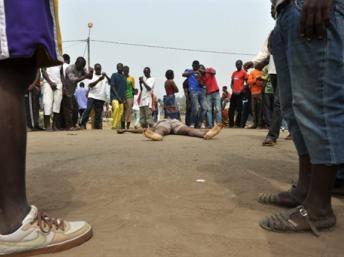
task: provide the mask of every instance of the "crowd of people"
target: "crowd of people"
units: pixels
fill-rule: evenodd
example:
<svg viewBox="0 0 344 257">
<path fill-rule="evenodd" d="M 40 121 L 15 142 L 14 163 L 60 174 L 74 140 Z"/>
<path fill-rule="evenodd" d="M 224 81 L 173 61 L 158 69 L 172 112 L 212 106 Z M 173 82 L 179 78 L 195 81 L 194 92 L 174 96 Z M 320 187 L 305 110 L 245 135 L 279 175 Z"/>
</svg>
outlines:
<svg viewBox="0 0 344 257">
<path fill-rule="evenodd" d="M 78 57 L 74 64 L 70 64 L 70 58 L 68 54 L 63 54 L 64 65 L 40 69 L 36 75 L 35 81 L 30 85 L 25 96 L 27 123 L 28 129 L 53 131 L 85 129 L 91 116 L 92 129 L 103 129 L 103 117 L 112 118 L 112 129 L 130 129 L 132 123 L 134 128 L 153 128 L 161 118 L 161 108 L 165 119 L 181 120 L 182 116 L 176 98 L 179 89 L 174 80 L 175 75 L 173 70 L 166 70 L 165 94 L 162 103 L 154 93 L 156 79 L 151 76 L 151 71 L 149 67 L 144 68 L 143 76 L 139 77 L 139 87 L 136 87 L 135 78 L 130 75 L 130 68 L 121 63 L 117 63 L 117 72 L 109 76 L 102 70 L 102 66 L 98 63 L 92 68 L 86 69 L 86 60 L 82 57 Z M 274 146 L 277 142 L 281 128 L 282 120 L 276 69 L 270 46 L 271 38 L 271 33 L 257 56 L 244 64 L 242 60 L 236 60 L 235 68 L 230 77 L 230 89 L 226 86 L 222 86 L 222 95 L 216 77 L 216 70 L 211 67 L 206 67 L 196 60 L 192 64 L 192 68 L 186 69 L 182 75 L 185 79 L 183 85 L 185 100 L 185 125 L 191 128 L 215 128 L 217 123 L 220 127 L 259 129 L 265 128 L 269 131 L 263 142 L 263 146 Z M 42 128 L 39 123 L 39 115 L 40 105 L 44 115 Z M 338 172 L 338 181 L 343 181 L 343 172 Z M 250 115 L 252 116 L 252 124 L 248 126 L 247 122 Z"/>
<path fill-rule="evenodd" d="M 92 68 L 86 69 L 86 60 L 82 57 L 78 57 L 74 64 L 70 64 L 70 58 L 68 54 L 63 54 L 64 65 L 45 68 L 37 72 L 35 80 L 30 86 L 25 97 L 26 105 L 27 127 L 32 130 L 45 130 L 49 131 L 85 129 L 91 116 L 91 126 L 95 129 L 103 129 L 103 117 L 112 118 L 112 129 L 121 130 L 130 129 L 133 122 L 133 129 L 144 128 L 153 128 L 161 118 L 161 109 L 163 109 L 164 119 L 181 120 L 180 107 L 175 99 L 179 89 L 174 80 L 175 76 L 173 70 L 166 70 L 165 94 L 162 106 L 160 101 L 154 93 L 155 85 L 155 79 L 151 75 L 150 67 L 143 68 L 143 76 L 139 77 L 139 88 L 136 87 L 135 78 L 130 75 L 130 68 L 121 63 L 117 63 L 117 72 L 110 77 L 102 70 L 102 66 L 98 63 Z M 216 70 L 211 67 L 207 68 L 195 59 L 192 64 L 192 68 L 186 69 L 182 75 L 185 79 L 183 88 L 186 101 L 185 106 L 185 125 L 191 128 L 215 128 L 217 124 L 223 127 L 236 128 L 260 129 L 264 128 L 268 129 L 268 133 L 263 142 L 263 146 L 274 146 L 279 136 L 283 119 L 279 99 L 276 69 L 269 45 L 270 34 L 260 51 L 255 58 L 244 63 L 240 60 L 235 61 L 235 68 L 230 77 L 230 91 L 227 86 L 222 86 L 222 96 L 216 78 Z M 344 181 L 344 172 L 339 170 L 335 190 L 342 192 Z M 45 128 L 40 128 L 39 119 L 40 105 L 44 115 L 43 122 Z M 253 123 L 248 127 L 247 122 L 251 114 Z"/>
<path fill-rule="evenodd" d="M 85 129 L 90 117 L 92 118 L 92 128 L 97 129 L 103 129 L 102 119 L 104 116 L 112 119 L 112 129 L 119 129 L 130 128 L 132 121 L 135 128 L 140 127 L 145 128 L 152 127 L 160 118 L 160 101 L 154 93 L 155 79 L 151 76 L 151 72 L 149 67 L 144 68 L 143 76 L 139 78 L 139 88 L 135 87 L 135 78 L 130 75 L 130 68 L 120 63 L 117 64 L 117 72 L 112 74 L 110 78 L 105 72 L 102 72 L 102 67 L 100 63 L 95 64 L 93 68 L 86 69 L 86 60 L 82 57 L 78 57 L 74 64 L 70 64 L 70 58 L 68 54 L 63 54 L 64 64 L 60 66 L 51 67 L 42 69 L 37 72 L 35 80 L 29 87 L 25 96 L 27 123 L 28 130 L 41 130 L 52 131 Z M 175 86 L 172 92 L 168 87 L 169 83 L 174 83 L 172 79 L 167 79 L 166 85 L 167 97 L 169 96 L 169 92 L 176 93 L 179 89 Z M 44 115 L 43 122 L 42 127 L 39 120 L 39 113 L 41 109 Z M 173 71 L 167 71 L 166 77 L 171 78 Z M 166 113 L 169 118 L 180 118 L 179 114 L 175 117 Z M 171 106 L 166 105 L 166 109 L 171 111 Z"/>
<path fill-rule="evenodd" d="M 44 127 L 48 130 L 85 128 L 89 118 L 94 111 L 94 129 L 102 128 L 101 118 L 105 101 L 112 106 L 112 129 L 130 127 L 130 110 L 140 114 L 140 124 L 147 137 L 160 141 L 163 136 L 173 133 L 209 139 L 218 134 L 223 123 L 221 100 L 215 69 L 203 66 L 197 61 L 181 75 L 186 78 L 183 84 L 186 100 L 186 124 L 179 121 L 180 115 L 174 96 L 178 89 L 174 82 L 174 73 L 170 69 L 166 74 L 165 120 L 154 127 L 154 122 L 160 115 L 154 104 L 159 102 L 154 94 L 155 80 L 151 76 L 151 69 L 146 66 L 139 80 L 139 90 L 135 90 L 135 80 L 129 76 L 129 68 L 118 63 L 116 72 L 110 77 L 103 73 L 100 64 L 85 70 L 86 62 L 81 56 L 71 65 L 69 56 L 64 54 L 64 63 L 61 67 L 62 45 L 58 21 L 57 0 L 43 1 L 6 1 L 6 5 L 1 5 L 0 84 L 1 101 L 0 132 L 2 136 L 0 147 L 0 172 L 0 255 L 8 256 L 29 255 L 55 252 L 78 246 L 92 237 L 92 228 L 86 221 L 73 222 L 53 218 L 29 204 L 26 193 L 25 169 L 26 153 L 26 127 L 40 130 L 38 113 L 41 91 L 44 116 Z M 228 127 L 243 127 L 250 111 L 253 117 L 253 128 L 269 127 L 269 131 L 262 145 L 275 145 L 284 116 L 297 151 L 299 165 L 297 182 L 288 190 L 276 193 L 262 193 L 257 197 L 260 203 L 290 208 L 265 218 L 258 224 L 264 229 L 276 232 L 311 232 L 318 237 L 321 231 L 336 226 L 336 218 L 331 201 L 334 185 L 343 186 L 343 173 L 339 172 L 344 162 L 344 114 L 343 110 L 344 52 L 344 6 L 341 0 L 271 0 L 273 17 L 276 21 L 276 25 L 259 55 L 244 64 L 240 61 L 236 62 L 236 70 L 232 75 L 232 96 L 224 87 L 222 105 L 229 101 Z M 77 91 L 78 83 L 88 80 L 88 87 Z M 196 129 L 206 127 L 215 128 L 207 132 Z M 28 118 L 25 125 L 25 104 Z"/>
<path fill-rule="evenodd" d="M 162 102 L 154 93 L 155 85 L 155 80 L 151 75 L 150 67 L 144 68 L 143 76 L 138 79 L 140 87 L 136 87 L 135 78 L 130 75 L 130 68 L 121 63 L 117 63 L 117 72 L 110 77 L 102 70 L 102 66 L 98 63 L 92 68 L 86 69 L 86 60 L 82 57 L 78 57 L 74 64 L 70 64 L 70 58 L 68 54 L 63 54 L 64 64 L 60 66 L 45 68 L 37 72 L 36 79 L 29 88 L 26 95 L 27 128 L 31 130 L 45 130 L 49 131 L 85 129 L 90 117 L 93 129 L 99 129 L 103 128 L 102 117 L 112 118 L 112 129 L 129 129 L 132 123 L 136 129 L 140 126 L 143 128 L 152 127 L 160 118 L 163 109 L 164 118 L 181 120 L 182 116 L 176 98 L 179 89 L 174 80 L 174 70 L 166 70 L 165 95 Z M 271 124 L 274 98 L 272 82 L 275 78 L 268 71 L 261 62 L 249 73 L 250 64 L 243 67 L 243 62 L 239 59 L 236 64 L 236 69 L 229 78 L 231 91 L 227 86 L 222 87 L 222 96 L 216 78 L 216 70 L 211 67 L 207 68 L 198 61 L 192 62 L 192 69 L 186 69 L 182 75 L 185 79 L 183 86 L 186 101 L 185 106 L 185 124 L 193 128 L 213 128 L 215 123 L 230 127 L 245 127 L 250 113 L 253 118 L 253 124 L 248 128 L 269 128 Z M 44 117 L 41 127 L 39 119 L 39 110 L 43 112 Z"/>
</svg>

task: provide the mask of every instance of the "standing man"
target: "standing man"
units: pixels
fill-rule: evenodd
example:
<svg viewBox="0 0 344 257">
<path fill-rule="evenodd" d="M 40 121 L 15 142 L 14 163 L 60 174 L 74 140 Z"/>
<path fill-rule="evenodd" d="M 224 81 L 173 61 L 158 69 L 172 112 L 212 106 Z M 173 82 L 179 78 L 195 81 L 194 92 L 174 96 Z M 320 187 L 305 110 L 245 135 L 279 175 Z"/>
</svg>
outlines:
<svg viewBox="0 0 344 257">
<path fill-rule="evenodd" d="M 65 122 L 65 126 L 67 130 L 74 130 L 73 125 L 73 112 L 76 107 L 74 103 L 75 101 L 74 94 L 78 83 L 83 80 L 92 78 L 92 73 L 87 73 L 85 69 L 86 64 L 86 60 L 82 57 L 78 57 L 75 63 L 71 65 L 66 69 L 65 73 L 65 84 L 63 89 L 64 93 L 63 100 L 63 108 L 64 114 L 63 112 Z"/>
<path fill-rule="evenodd" d="M 265 41 L 261 50 L 253 60 L 246 63 L 244 65 L 245 68 L 248 69 L 253 67 L 259 63 L 266 61 L 268 58 L 268 71 L 270 82 L 272 86 L 273 90 L 273 109 L 270 128 L 269 126 L 269 131 L 266 137 L 263 142 L 263 146 L 273 146 L 276 144 L 279 137 L 282 121 L 282 115 L 281 111 L 279 90 L 277 81 L 277 77 L 275 64 L 273 55 L 271 55 L 271 32 L 268 37 Z"/>
<path fill-rule="evenodd" d="M 27 126 L 29 130 L 35 131 L 40 130 L 44 130 L 40 127 L 39 122 L 39 108 L 40 110 L 39 98 L 41 90 L 40 87 L 40 80 L 41 74 L 39 69 L 36 74 L 35 80 L 34 80 L 28 88 L 27 92 L 25 95 L 26 118 L 27 122 Z"/>
<path fill-rule="evenodd" d="M 63 54 L 63 58 L 64 62 L 62 66 L 63 73 L 63 77 L 62 77 L 64 81 L 65 76 L 65 72 L 67 68 L 70 64 L 70 56 L 67 54 Z"/>
<path fill-rule="evenodd" d="M 48 68 L 43 68 L 42 70 L 43 78 L 45 79 L 42 90 L 43 94 L 44 123 L 45 129 L 49 131 L 50 130 L 57 130 L 57 124 L 59 120 L 60 109 L 63 95 L 62 89 L 63 87 L 62 79 L 63 75 L 63 66 L 55 66 Z M 51 116 L 53 112 L 53 124 L 51 128 Z"/>
<path fill-rule="evenodd" d="M 141 127 L 144 128 L 149 128 L 153 127 L 153 120 L 152 113 L 151 109 L 153 104 L 153 98 L 152 100 L 153 95 L 153 91 L 155 84 L 155 79 L 151 77 L 151 71 L 149 67 L 145 67 L 143 72 L 144 76 L 139 78 L 140 87 L 141 93 L 139 101 L 140 111 L 140 119 Z"/>
<path fill-rule="evenodd" d="M 229 126 L 231 129 L 235 125 L 236 127 L 240 127 L 241 123 L 241 118 L 243 102 L 243 95 L 244 85 L 248 78 L 246 71 L 242 69 L 243 65 L 243 63 L 241 60 L 237 60 L 235 64 L 237 70 L 232 73 L 231 80 L 232 95 L 230 100 L 229 117 Z M 237 113 L 236 118 L 234 123 L 234 118 L 236 111 Z"/>
<path fill-rule="evenodd" d="M 264 86 L 263 71 L 262 73 L 263 65 L 261 64 L 257 65 L 256 65 L 255 69 L 249 74 L 248 79 L 248 83 L 250 87 L 251 95 L 252 102 L 251 103 L 253 119 L 253 125 L 249 127 L 251 129 L 262 128 L 262 95 Z"/>
<path fill-rule="evenodd" d="M 62 77 L 63 88 L 65 88 L 66 83 L 65 82 L 65 72 L 68 67 L 70 64 L 70 56 L 67 54 L 63 54 L 63 61 L 62 68 L 63 72 Z M 60 108 L 60 118 L 57 123 L 58 130 L 59 129 L 64 129 L 65 127 L 65 122 L 63 112 L 64 114 L 63 105 L 63 97 L 62 100 Z"/>
<path fill-rule="evenodd" d="M 94 129 L 102 129 L 102 116 L 103 108 L 106 98 L 107 78 L 105 73 L 102 73 L 102 68 L 100 64 L 95 64 L 94 69 L 94 73 L 92 78 L 89 84 L 89 90 L 87 104 L 87 108 L 83 114 L 81 119 L 80 126 L 81 128 L 86 129 L 86 125 L 89 119 L 90 112 L 94 107 L 95 114 Z"/>
<path fill-rule="evenodd" d="M 85 222 L 71 222 L 53 218 L 42 212 L 38 211 L 37 207 L 30 204 L 27 198 L 25 177 L 26 171 L 26 133 L 24 105 L 24 95 L 29 85 L 34 81 L 38 68 L 61 65 L 61 40 L 59 31 L 57 11 L 57 1 L 40 0 L 32 1 L 10 0 L 0 5 L 1 36 L 0 73 L 0 94 L 2 99 L 0 103 L 0 132 L 1 136 L 0 153 L 0 256 L 28 256 L 65 250 L 80 245 L 89 239 L 92 235 L 91 227 Z M 7 26 L 4 30 L 5 20 Z"/>
<path fill-rule="evenodd" d="M 212 128 L 214 127 L 214 121 L 216 118 L 216 123 L 222 127 L 222 116 L 221 99 L 218 84 L 215 76 L 217 71 L 213 68 L 207 68 L 205 72 L 205 76 L 204 81 L 206 87 L 207 93 L 207 99 L 208 109 L 207 113 L 208 123 L 209 127 Z M 215 113 L 215 117 L 213 117 L 214 115 Z"/>
<path fill-rule="evenodd" d="M 229 110 L 231 94 L 228 91 L 228 90 L 227 86 L 223 86 L 222 89 L 221 103 L 222 117 L 222 123 L 223 127 L 227 127 L 228 125 L 229 115 Z"/>
<path fill-rule="evenodd" d="M 274 56 L 276 65 L 281 99 L 282 113 L 288 123 L 288 127 L 297 150 L 300 165 L 298 184 L 289 191 L 271 195 L 261 195 L 258 199 L 262 202 L 293 208 L 287 211 L 273 215 L 262 220 L 260 224 L 262 228 L 272 231 L 286 232 L 310 231 L 319 237 L 319 230 L 331 228 L 336 225 L 336 219 L 331 202 L 331 195 L 337 171 L 340 165 L 344 163 L 344 106 L 343 102 L 344 96 L 344 2 L 340 0 L 328 0 L 282 1 L 273 0 L 274 12 L 277 21 L 272 37 L 272 52 Z M 321 76 L 314 76 L 314 74 L 321 74 Z"/>
<path fill-rule="evenodd" d="M 206 114 L 207 110 L 207 106 L 206 99 L 203 93 L 203 89 L 198 80 L 196 75 L 200 68 L 200 64 L 199 61 L 195 60 L 192 64 L 192 69 L 186 69 L 182 76 L 187 78 L 188 84 L 188 92 L 190 96 L 191 102 L 191 116 L 190 127 L 201 127 L 201 124 L 205 119 Z"/>
<path fill-rule="evenodd" d="M 185 99 L 185 123 L 187 126 L 191 126 L 191 117 L 192 109 L 191 98 L 189 90 L 188 79 L 185 79 L 183 82 L 183 88 Z"/>
<path fill-rule="evenodd" d="M 134 93 L 133 106 L 132 111 L 133 109 L 134 121 L 134 127 L 136 130 L 139 126 L 140 122 L 140 109 L 138 101 L 139 101 L 139 93 L 137 88 L 135 88 L 133 92 Z"/>
<path fill-rule="evenodd" d="M 265 81 L 265 85 L 263 91 L 263 115 L 266 126 L 270 129 L 272 122 L 273 107 L 274 99 L 274 92 L 270 75 L 269 76 L 268 66 L 265 66 L 263 70 L 264 77 L 263 78 Z"/>
<path fill-rule="evenodd" d="M 132 112 L 134 95 L 135 83 L 135 78 L 129 75 L 130 70 L 128 66 L 124 66 L 123 70 L 124 76 L 125 77 L 127 81 L 127 85 L 125 99 L 126 99 L 124 105 L 124 114 L 122 118 L 122 122 L 124 122 L 124 127 L 126 124 L 126 128 L 129 129 L 132 118 Z M 123 123 L 122 126 L 123 128 Z"/>
<path fill-rule="evenodd" d="M 80 122 L 83 115 L 83 114 L 87 108 L 87 101 L 88 89 L 85 88 L 85 86 L 84 82 L 80 82 L 78 87 L 76 90 L 74 95 L 78 106 L 78 111 Z"/>
<path fill-rule="evenodd" d="M 121 121 L 123 113 L 125 100 L 125 96 L 127 87 L 127 80 L 125 76 L 123 74 L 123 70 L 124 68 L 122 63 L 118 63 L 117 66 L 117 73 L 114 73 L 111 78 L 110 85 L 111 85 L 110 92 L 110 100 L 112 105 L 113 117 L 112 129 L 119 129 L 121 125 Z"/>
</svg>

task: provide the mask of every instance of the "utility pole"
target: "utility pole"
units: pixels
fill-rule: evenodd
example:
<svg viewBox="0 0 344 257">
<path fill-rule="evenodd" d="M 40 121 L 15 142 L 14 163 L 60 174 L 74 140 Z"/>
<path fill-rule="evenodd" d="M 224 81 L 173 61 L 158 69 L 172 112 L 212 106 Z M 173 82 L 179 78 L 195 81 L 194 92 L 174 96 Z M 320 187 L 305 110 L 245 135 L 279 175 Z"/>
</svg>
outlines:
<svg viewBox="0 0 344 257">
<path fill-rule="evenodd" d="M 89 32 L 87 40 L 87 44 L 88 56 L 88 67 L 91 67 L 90 52 L 90 40 L 91 30 L 93 27 L 93 23 L 91 22 L 88 23 Z"/>
</svg>

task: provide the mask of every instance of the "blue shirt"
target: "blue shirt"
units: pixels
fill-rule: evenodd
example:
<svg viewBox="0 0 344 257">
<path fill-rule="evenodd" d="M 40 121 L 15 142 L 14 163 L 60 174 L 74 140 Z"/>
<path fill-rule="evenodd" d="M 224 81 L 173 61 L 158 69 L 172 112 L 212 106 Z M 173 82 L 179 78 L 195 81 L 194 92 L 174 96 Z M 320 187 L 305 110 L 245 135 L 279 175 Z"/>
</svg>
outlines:
<svg viewBox="0 0 344 257">
<path fill-rule="evenodd" d="M 198 92 L 202 90 L 202 88 L 197 79 L 196 78 L 195 74 L 191 74 L 193 75 L 188 76 L 188 88 L 190 93 L 194 92 Z M 185 72 L 189 72 L 193 71 L 192 69 L 189 69 L 185 70 Z"/>
<path fill-rule="evenodd" d="M 85 88 L 79 87 L 75 92 L 75 96 L 78 106 L 78 110 L 85 109 L 87 108 L 87 91 L 89 91 Z"/>
<path fill-rule="evenodd" d="M 125 76 L 119 73 L 115 73 L 111 76 L 111 80 L 110 85 L 111 85 L 110 94 L 111 101 L 114 100 L 119 100 L 121 101 L 125 99 L 125 97 L 127 86 L 127 80 Z M 117 95 L 114 93 L 117 92 Z"/>
</svg>

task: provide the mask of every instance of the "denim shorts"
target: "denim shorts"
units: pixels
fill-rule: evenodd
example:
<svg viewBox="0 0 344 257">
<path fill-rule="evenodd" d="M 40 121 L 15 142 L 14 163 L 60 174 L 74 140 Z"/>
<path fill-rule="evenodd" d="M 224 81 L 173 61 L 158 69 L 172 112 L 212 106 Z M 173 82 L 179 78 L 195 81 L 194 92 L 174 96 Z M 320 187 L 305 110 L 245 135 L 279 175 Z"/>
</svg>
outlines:
<svg viewBox="0 0 344 257">
<path fill-rule="evenodd" d="M 276 26 L 273 33 L 272 52 L 275 60 L 279 84 L 282 113 L 287 122 L 299 155 L 309 154 L 313 164 L 337 165 L 344 163 L 344 0 L 334 0 L 332 10 L 330 24 L 322 40 L 315 39 L 308 41 L 300 37 L 299 26 L 303 1 L 296 0 L 281 10 L 278 16 Z"/>
</svg>

